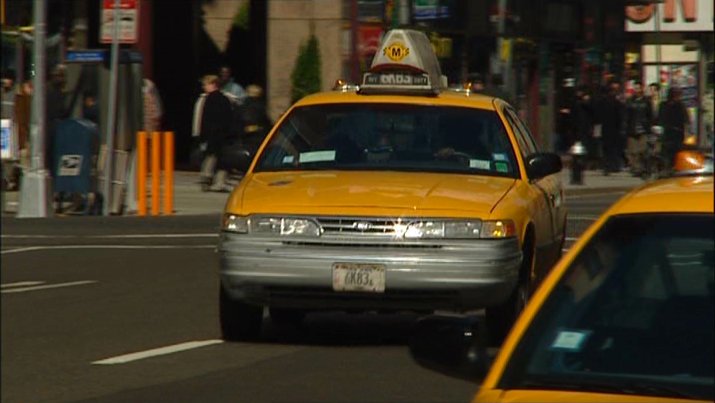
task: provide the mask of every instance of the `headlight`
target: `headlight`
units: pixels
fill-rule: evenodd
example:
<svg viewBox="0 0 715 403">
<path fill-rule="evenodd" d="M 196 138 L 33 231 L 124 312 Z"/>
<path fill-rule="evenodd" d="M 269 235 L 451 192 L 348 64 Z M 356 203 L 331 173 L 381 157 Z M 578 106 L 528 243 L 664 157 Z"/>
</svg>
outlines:
<svg viewBox="0 0 715 403">
<path fill-rule="evenodd" d="M 468 238 L 480 238 L 481 221 L 422 221 L 420 222 L 415 222 L 405 225 L 401 228 L 395 227 L 398 234 L 402 231 L 404 238 L 416 239 L 435 238 L 449 238 L 453 239 Z"/>
<path fill-rule="evenodd" d="M 288 236 L 320 236 L 320 228 L 317 223 L 309 219 L 295 218 L 262 217 L 240 216 L 232 214 L 224 214 L 222 221 L 222 230 L 228 232 L 243 233 L 266 234 L 272 234 Z"/>
<path fill-rule="evenodd" d="M 404 235 L 405 238 L 443 238 L 445 229 L 444 228 L 444 222 L 429 221 L 424 222 L 419 222 L 408 224 L 405 230 Z"/>
<path fill-rule="evenodd" d="M 493 221 L 483 221 L 482 227 L 481 238 L 505 238 L 512 237 L 516 236 L 516 226 L 512 220 L 495 220 Z"/>
<path fill-rule="evenodd" d="M 224 214 L 221 227 L 223 231 L 233 232 L 240 233 L 248 233 L 248 217 L 240 216 L 232 214 Z"/>
<path fill-rule="evenodd" d="M 317 224 L 313 221 L 305 219 L 282 218 L 281 223 L 281 235 L 310 236 L 316 237 L 320 235 L 320 229 Z"/>
</svg>

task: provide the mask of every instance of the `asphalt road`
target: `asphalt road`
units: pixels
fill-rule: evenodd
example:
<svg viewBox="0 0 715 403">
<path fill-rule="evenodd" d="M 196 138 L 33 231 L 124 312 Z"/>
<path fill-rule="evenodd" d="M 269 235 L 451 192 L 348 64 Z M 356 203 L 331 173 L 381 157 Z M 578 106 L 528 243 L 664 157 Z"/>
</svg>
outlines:
<svg viewBox="0 0 715 403">
<path fill-rule="evenodd" d="M 303 329 L 267 325 L 260 343 L 222 343 L 219 336 L 217 303 L 218 279 L 215 246 L 219 215 L 140 218 L 124 217 L 72 217 L 32 220 L 3 219 L 1 282 L 2 402 L 375 402 L 468 402 L 478 388 L 478 384 L 452 379 L 418 367 L 410 358 L 405 344 L 415 315 L 323 314 L 308 316 Z M 568 197 L 570 220 L 567 247 L 620 193 L 612 194 Z"/>
</svg>

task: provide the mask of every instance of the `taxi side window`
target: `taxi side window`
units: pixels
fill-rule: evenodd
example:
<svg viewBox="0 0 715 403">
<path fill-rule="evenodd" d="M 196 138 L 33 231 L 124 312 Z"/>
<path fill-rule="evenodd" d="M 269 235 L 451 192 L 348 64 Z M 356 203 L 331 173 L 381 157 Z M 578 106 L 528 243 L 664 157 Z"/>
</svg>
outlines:
<svg viewBox="0 0 715 403">
<path fill-rule="evenodd" d="M 541 150 L 539 146 L 531 134 L 530 130 L 528 126 L 514 111 L 510 109 L 513 116 L 522 133 L 527 144 L 530 145 L 531 152 L 540 152 Z"/>
<path fill-rule="evenodd" d="M 519 148 L 519 150 L 523 158 L 525 158 L 536 151 L 535 147 L 533 142 L 529 142 L 527 136 L 524 134 L 523 129 L 519 123 L 517 118 L 510 108 L 504 108 L 503 112 L 516 138 Z"/>
</svg>

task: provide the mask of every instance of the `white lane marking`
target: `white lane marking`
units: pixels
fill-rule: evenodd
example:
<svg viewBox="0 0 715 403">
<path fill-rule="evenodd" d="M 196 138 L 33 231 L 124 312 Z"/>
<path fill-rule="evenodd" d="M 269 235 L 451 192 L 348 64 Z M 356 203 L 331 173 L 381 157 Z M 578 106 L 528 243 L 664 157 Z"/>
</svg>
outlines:
<svg viewBox="0 0 715 403">
<path fill-rule="evenodd" d="M 92 362 L 95 365 L 107 365 L 122 364 L 134 361 L 157 356 L 166 355 L 174 353 L 207 346 L 215 344 L 223 343 L 223 340 L 213 339 L 215 340 L 195 341 L 191 341 L 163 347 L 113 357 Z"/>
<path fill-rule="evenodd" d="M 109 235 L 89 236 L 89 238 L 107 238 L 111 239 L 116 238 L 182 238 L 217 237 L 220 235 L 217 233 L 202 233 L 200 234 L 140 234 L 118 235 Z"/>
<path fill-rule="evenodd" d="M 185 233 L 183 234 L 136 234 L 114 235 L 10 235 L 1 235 L 0 239 L 55 239 L 78 238 L 101 239 L 133 238 L 194 238 L 219 237 L 219 233 Z"/>
<path fill-rule="evenodd" d="M 32 286 L 46 283 L 42 281 L 22 281 L 20 282 L 10 283 L 0 284 L 0 288 L 8 288 L 15 287 Z"/>
<path fill-rule="evenodd" d="M 575 241 L 579 239 L 579 237 L 566 237 L 565 240 L 568 241 Z"/>
<path fill-rule="evenodd" d="M 34 239 L 57 238 L 70 238 L 74 236 L 68 235 L 1 235 L 0 239 L 12 238 L 19 239 L 27 239 L 25 238 Z"/>
<path fill-rule="evenodd" d="M 40 246 L 36 246 L 4 250 L 0 251 L 0 254 L 4 254 L 28 252 L 42 250 L 71 249 L 178 249 L 199 248 L 203 249 L 210 248 L 216 248 L 216 245 L 210 245 L 62 245 Z"/>
<path fill-rule="evenodd" d="M 19 288 L 7 289 L 0 291 L 0 293 L 15 293 L 49 289 L 67 287 L 97 283 L 97 281 L 93 280 L 86 280 L 84 281 L 78 281 L 65 283 L 51 284 L 34 286 Z"/>
</svg>

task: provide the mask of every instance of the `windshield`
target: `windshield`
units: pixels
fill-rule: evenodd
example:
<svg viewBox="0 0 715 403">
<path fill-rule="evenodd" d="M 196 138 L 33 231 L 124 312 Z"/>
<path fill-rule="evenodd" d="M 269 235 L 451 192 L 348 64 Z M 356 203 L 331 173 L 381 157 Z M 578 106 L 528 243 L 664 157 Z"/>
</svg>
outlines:
<svg viewBox="0 0 715 403">
<path fill-rule="evenodd" d="M 504 126 L 495 111 L 454 107 L 442 107 L 399 104 L 356 103 L 309 106 L 296 108 L 282 123 L 259 158 L 255 171 L 296 170 L 392 170 L 470 173 L 515 177 L 518 172 L 513 150 Z"/>
<path fill-rule="evenodd" d="M 641 215 L 617 216 L 609 220 L 576 258 L 543 305 L 512 356 L 499 385 L 507 389 L 563 389 L 713 399 L 714 347 L 715 314 L 714 309 L 714 215 L 686 214 L 649 214 Z"/>
</svg>

